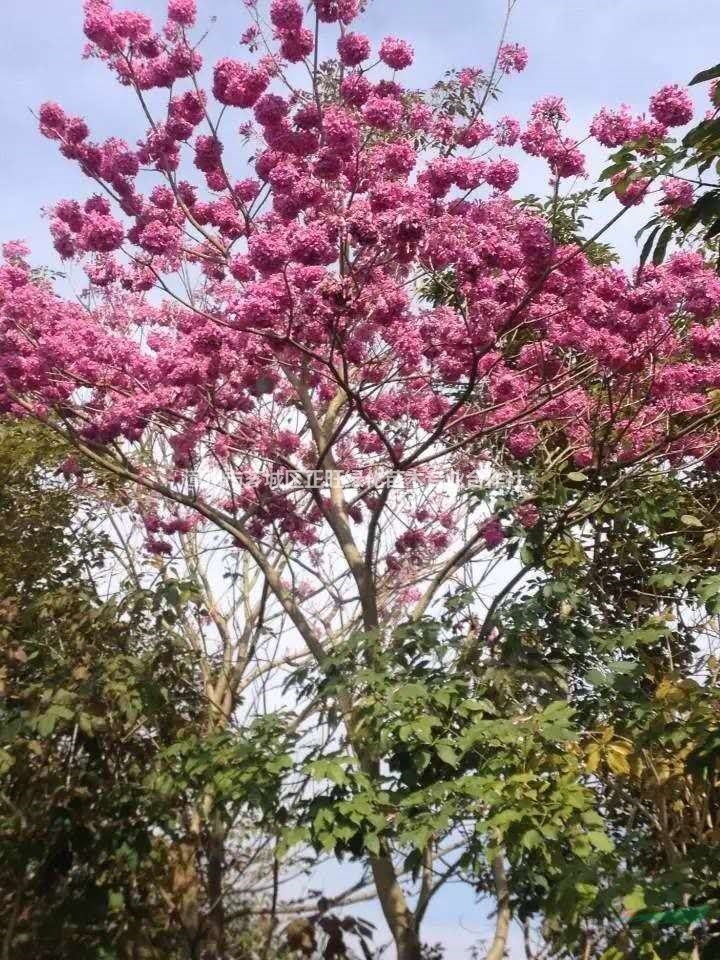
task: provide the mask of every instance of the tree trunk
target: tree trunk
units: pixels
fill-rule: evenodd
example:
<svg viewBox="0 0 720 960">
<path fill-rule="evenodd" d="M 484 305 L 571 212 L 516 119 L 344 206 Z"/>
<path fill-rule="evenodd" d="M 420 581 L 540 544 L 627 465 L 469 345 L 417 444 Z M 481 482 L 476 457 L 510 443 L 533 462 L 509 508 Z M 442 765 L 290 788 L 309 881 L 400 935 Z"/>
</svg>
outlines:
<svg viewBox="0 0 720 960">
<path fill-rule="evenodd" d="M 198 870 L 198 852 L 196 843 L 189 840 L 185 840 L 169 848 L 169 886 L 164 895 L 167 901 L 172 907 L 172 911 L 186 940 L 189 960 L 199 960 L 200 953 L 199 946 L 201 931 L 201 882 Z"/>
<path fill-rule="evenodd" d="M 486 960 L 503 960 L 507 947 L 511 918 L 508 883 L 502 854 L 498 854 L 494 859 L 492 864 L 497 898 L 497 910 L 495 934 L 491 945 L 486 956 Z"/>
<path fill-rule="evenodd" d="M 226 960 L 225 917 L 223 891 L 224 862 L 225 846 L 225 833 L 221 824 L 214 824 L 206 850 L 208 864 L 207 869 L 207 885 L 209 904 L 209 910 L 207 918 L 207 932 L 205 949 L 203 953 L 203 960 Z"/>
<path fill-rule="evenodd" d="M 414 917 L 407 904 L 405 896 L 389 856 L 371 859 L 372 872 L 381 907 L 395 942 L 397 960 L 421 960 L 421 945 Z"/>
</svg>

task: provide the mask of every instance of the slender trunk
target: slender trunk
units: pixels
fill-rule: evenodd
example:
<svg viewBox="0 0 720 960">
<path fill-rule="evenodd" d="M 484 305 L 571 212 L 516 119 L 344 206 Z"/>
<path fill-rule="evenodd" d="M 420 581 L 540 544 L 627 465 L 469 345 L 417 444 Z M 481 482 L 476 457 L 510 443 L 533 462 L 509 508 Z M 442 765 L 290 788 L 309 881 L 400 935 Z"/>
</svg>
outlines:
<svg viewBox="0 0 720 960">
<path fill-rule="evenodd" d="M 170 849 L 170 885 L 166 895 L 168 903 L 172 905 L 173 912 L 178 921 L 187 943 L 188 957 L 192 960 L 199 960 L 199 951 L 201 920 L 201 882 L 198 872 L 197 845 L 186 839 Z"/>
<path fill-rule="evenodd" d="M 223 889 L 225 843 L 225 833 L 221 824 L 215 823 L 206 849 L 207 859 L 207 885 L 209 904 L 206 941 L 203 960 L 226 960 L 225 915 Z"/>
<path fill-rule="evenodd" d="M 380 856 L 369 858 L 374 883 L 381 908 L 395 943 L 397 960 L 421 960 L 421 947 L 416 919 L 408 904 L 389 851 L 384 843 L 380 843 Z M 379 763 L 376 757 L 369 754 L 366 745 L 362 743 L 362 735 L 357 735 L 352 711 L 348 706 L 346 713 L 348 739 L 359 761 L 360 769 L 375 781 L 379 780 Z"/>
<path fill-rule="evenodd" d="M 421 946 L 415 919 L 408 905 L 394 867 L 389 855 L 371 859 L 372 872 L 380 904 L 396 945 L 396 960 L 421 960 Z"/>
<path fill-rule="evenodd" d="M 508 883 L 502 854 L 498 854 L 493 860 L 492 864 L 497 898 L 497 909 L 495 933 L 493 941 L 484 960 L 503 960 L 506 951 L 511 918 Z"/>
</svg>

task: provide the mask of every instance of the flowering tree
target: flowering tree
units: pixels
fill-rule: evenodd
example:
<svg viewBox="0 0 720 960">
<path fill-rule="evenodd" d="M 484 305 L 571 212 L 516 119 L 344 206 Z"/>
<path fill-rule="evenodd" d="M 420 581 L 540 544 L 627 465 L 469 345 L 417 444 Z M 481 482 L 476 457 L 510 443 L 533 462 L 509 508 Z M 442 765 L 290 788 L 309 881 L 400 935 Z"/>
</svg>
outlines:
<svg viewBox="0 0 720 960">
<path fill-rule="evenodd" d="M 439 711 L 448 707 L 438 676 L 456 684 L 460 704 L 446 721 L 473 713 L 473 672 L 497 634 L 500 610 L 541 557 L 573 550 L 568 532 L 589 523 L 620 484 L 656 463 L 674 469 L 716 463 L 719 439 L 712 393 L 720 384 L 712 317 L 720 304 L 720 281 L 699 253 L 682 253 L 630 275 L 594 255 L 604 227 L 588 238 L 563 238 L 557 228 L 565 185 L 585 173 L 585 161 L 561 97 L 542 97 L 527 122 L 488 115 L 502 79 L 526 66 L 526 50 L 502 40 L 491 70 L 459 69 L 426 94 L 402 85 L 398 75 L 414 62 L 411 44 L 390 36 L 377 49 L 356 28 L 360 0 L 272 0 L 268 10 L 248 1 L 247 58 L 215 62 L 209 85 L 195 33 L 196 0 L 169 0 L 167 22 L 159 30 L 143 13 L 114 10 L 109 0 L 85 0 L 87 54 L 103 62 L 137 100 L 144 129 L 136 147 L 114 137 L 96 144 L 85 121 L 48 102 L 39 111 L 40 128 L 92 181 L 89 198 L 60 200 L 52 209 L 51 229 L 58 253 L 85 265 L 89 290 L 80 303 L 66 299 L 31 273 L 22 244 L 7 244 L 0 279 L 0 405 L 6 414 L 37 419 L 69 440 L 79 453 L 64 466 L 71 475 L 83 462 L 129 483 L 136 492 L 128 509 L 144 526 L 148 551 L 171 556 L 186 535 L 202 531 L 224 552 L 241 551 L 250 572 L 253 623 L 268 610 L 287 644 L 301 643 L 314 664 L 315 688 L 351 775 L 316 765 L 317 776 L 362 794 L 368 813 L 331 814 L 315 796 L 309 836 L 317 845 L 365 858 L 401 960 L 418 960 L 420 922 L 437 884 L 437 841 L 464 817 L 459 799 L 413 834 L 398 797 L 417 786 L 382 730 L 432 746 L 449 769 L 458 763 L 452 744 L 411 722 L 425 707 L 406 690 L 406 712 L 393 728 L 372 704 L 390 704 L 416 651 L 433 653 L 429 619 L 458 584 L 486 601 L 485 615 L 452 626 L 456 656 L 420 684 Z M 635 144 L 639 152 L 663 151 L 669 129 L 692 119 L 686 92 L 669 86 L 652 98 L 649 118 L 603 109 L 591 131 L 605 146 Z M 545 211 L 517 204 L 509 195 L 519 178 L 518 151 L 547 163 L 553 197 Z M 493 823 L 489 855 L 501 900 L 506 818 L 492 821 L 490 788 L 477 782 L 476 814 Z M 559 718 L 539 703 L 538 722 L 553 750 L 558 782 L 570 774 Z M 654 181 L 621 164 L 612 186 L 625 208 L 644 197 Z M 410 847 L 423 880 L 414 907 L 403 889 L 397 855 Z M 242 651 L 227 643 L 221 695 Z M 231 169 L 229 143 L 242 143 L 249 167 Z M 498 472 L 505 476 L 501 495 L 476 495 Z M 586 830 L 558 806 L 558 829 Z M 461 728 L 471 764 L 487 758 Z M 561 484 L 563 494 L 544 497 L 549 479 Z M 680 203 L 679 188 L 670 186 L 665 203 Z M 513 564 L 499 562 L 527 540 Z M 388 790 L 388 757 L 397 776 Z"/>
</svg>

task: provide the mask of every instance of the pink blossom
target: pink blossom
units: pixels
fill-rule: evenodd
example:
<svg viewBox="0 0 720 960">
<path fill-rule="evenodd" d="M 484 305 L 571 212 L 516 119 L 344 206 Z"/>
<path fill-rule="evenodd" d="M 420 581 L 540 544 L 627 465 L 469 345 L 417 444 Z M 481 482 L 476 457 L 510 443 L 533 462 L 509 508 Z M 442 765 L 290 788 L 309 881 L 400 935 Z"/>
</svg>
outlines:
<svg viewBox="0 0 720 960">
<path fill-rule="evenodd" d="M 299 31 L 302 26 L 303 18 L 303 7 L 299 0 L 272 0 L 270 11 L 271 22 L 278 30 L 294 32 Z"/>
<path fill-rule="evenodd" d="M 2 255 L 7 260 L 21 260 L 28 256 L 31 252 L 29 246 L 23 241 L 16 240 L 14 241 L 7 241 L 2 244 Z"/>
<path fill-rule="evenodd" d="M 270 79 L 267 71 L 260 67 L 254 67 L 240 61 L 224 58 L 216 64 L 214 72 L 213 94 L 219 102 L 227 105 L 244 108 L 248 108 L 254 106 L 269 84 Z"/>
<path fill-rule="evenodd" d="M 331 23 L 339 21 L 345 24 L 349 24 L 358 14 L 359 10 L 359 0 L 314 0 L 314 4 L 316 9 L 319 20 L 326 23 Z"/>
<path fill-rule="evenodd" d="M 558 138 L 552 145 L 547 154 L 547 158 L 551 169 L 560 178 L 585 176 L 585 157 L 571 138 Z"/>
<path fill-rule="evenodd" d="M 114 27 L 120 37 L 131 41 L 137 43 L 143 39 L 149 37 L 152 31 L 152 23 L 149 17 L 136 11 L 119 11 L 113 15 L 113 19 Z"/>
<path fill-rule="evenodd" d="M 309 401 L 322 427 L 338 396 L 338 375 L 355 394 L 337 413 L 331 456 L 342 472 L 393 471 L 399 460 L 422 481 L 435 465 L 468 477 L 483 460 L 523 481 L 544 438 L 579 466 L 634 463 L 651 455 L 662 468 L 705 457 L 720 461 L 711 397 L 720 387 L 720 278 L 700 253 L 685 250 L 639 272 L 596 263 L 583 246 L 554 237 L 549 220 L 506 195 L 518 179 L 518 164 L 493 152 L 517 142 L 558 177 L 578 176 L 585 168 L 580 146 L 565 130 L 568 111 L 561 97 L 541 97 L 522 131 L 514 117 L 497 118 L 493 101 L 465 115 L 452 110 L 458 90 L 468 104 L 484 82 L 475 70 L 459 71 L 436 94 L 408 91 L 387 72 L 377 80 L 347 65 L 366 55 L 367 39 L 345 30 L 360 6 L 355 0 L 271 0 L 267 56 L 220 60 L 213 84 L 219 102 L 252 110 L 214 133 L 208 125 L 198 57 L 183 36 L 191 4 L 170 3 L 175 18 L 157 35 L 144 15 L 117 12 L 107 0 L 86 0 L 89 52 L 125 86 L 172 91 L 145 99 L 153 118 L 136 146 L 115 137 L 94 143 L 86 123 L 51 102 L 40 107 L 40 129 L 92 184 L 78 199 L 62 200 L 48 209 L 51 239 L 62 258 L 75 258 L 94 289 L 82 305 L 32 272 L 24 246 L 6 244 L 0 272 L 0 413 L 14 417 L 19 401 L 41 418 L 71 419 L 83 439 L 100 448 L 118 442 L 131 463 L 142 449 L 148 481 L 182 491 L 195 464 L 222 456 L 229 486 L 214 466 L 195 477 L 209 506 L 229 512 L 253 540 L 304 558 L 309 574 L 327 562 L 332 503 L 246 475 L 260 462 L 277 465 L 289 459 L 310 470 L 319 460 Z M 399 513 L 397 542 L 378 539 L 382 574 L 388 569 L 386 610 L 394 610 L 401 591 L 441 565 L 468 516 L 429 492 L 421 504 Z M 640 156 L 648 155 L 677 117 L 680 97 L 673 92 L 650 117 L 632 117 L 626 107 L 597 113 L 592 131 L 605 146 L 640 139 Z M 288 91 L 278 73 L 283 60 L 297 62 L 313 51 L 315 10 L 323 21 L 323 57 L 338 35 L 344 68 L 331 76 L 319 104 L 296 70 L 297 90 Z M 539 508 L 521 499 L 477 531 L 490 550 L 539 522 Z M 159 501 L 142 509 L 150 545 L 162 553 L 194 521 Z M 651 187 L 640 162 L 613 182 L 623 202 L 637 203 Z M 669 171 L 660 196 L 661 218 L 693 200 L 692 189 Z M 383 511 L 383 498 L 371 493 L 346 508 L 361 540 L 368 511 Z M 408 65 L 412 55 L 403 40 L 385 40 L 384 61 L 393 69 Z M 501 54 L 500 71 L 520 69 L 526 58 L 513 46 Z M 161 438 L 173 461 L 152 464 L 150 438 Z M 416 285 L 416 278 L 442 278 L 442 290 Z M 195 161 L 196 185 L 175 173 Z M 314 624 L 315 598 L 300 598 Z"/>
<path fill-rule="evenodd" d="M 466 67 L 459 70 L 457 76 L 461 89 L 470 89 L 483 74 L 482 69 Z"/>
<path fill-rule="evenodd" d="M 109 201 L 106 197 L 96 194 L 86 201 L 83 208 L 86 213 L 98 213 L 108 217 L 111 212 L 111 206 Z"/>
<path fill-rule="evenodd" d="M 119 248 L 122 244 L 124 237 L 124 230 L 121 224 L 115 218 L 100 213 L 92 212 L 84 218 L 79 240 L 83 250 L 98 252 L 110 252 Z"/>
<path fill-rule="evenodd" d="M 314 48 L 314 38 L 312 32 L 306 28 L 302 28 L 299 30 L 285 33 L 281 35 L 281 45 L 280 49 L 283 57 L 290 62 L 295 63 L 299 62 L 311 54 Z"/>
<path fill-rule="evenodd" d="M 533 452 L 540 442 L 540 437 L 536 429 L 530 425 L 513 431 L 509 435 L 507 442 L 508 449 L 517 459 L 522 460 L 526 459 Z"/>
<path fill-rule="evenodd" d="M 485 174 L 485 180 L 491 186 L 501 191 L 508 191 L 516 182 L 519 175 L 519 167 L 515 162 L 506 158 L 503 158 L 492 162 L 488 164 Z"/>
<path fill-rule="evenodd" d="M 458 143 L 468 148 L 472 148 L 478 145 L 485 140 L 492 136 L 494 127 L 485 120 L 477 120 L 459 132 L 457 138 Z"/>
<path fill-rule="evenodd" d="M 157 555 L 172 555 L 173 551 L 172 544 L 167 541 L 154 537 L 149 537 L 146 541 L 145 546 L 149 553 Z"/>
<path fill-rule="evenodd" d="M 337 46 L 341 61 L 346 66 L 352 67 L 357 66 L 369 57 L 371 52 L 371 44 L 369 38 L 364 35 L 357 33 L 345 33 L 338 40 Z"/>
<path fill-rule="evenodd" d="M 389 97 L 397 100 L 401 100 L 406 92 L 404 87 L 395 81 L 384 78 L 376 83 L 373 88 L 374 95 L 381 97 Z"/>
<path fill-rule="evenodd" d="M 50 223 L 50 232 L 53 239 L 53 246 L 63 260 L 70 259 L 75 256 L 77 249 L 75 239 L 71 231 L 63 221 L 56 219 L 52 219 Z"/>
<path fill-rule="evenodd" d="M 693 103 L 688 91 L 675 83 L 662 88 L 650 98 L 650 111 L 653 117 L 660 123 L 668 127 L 679 126 L 686 124 L 691 120 L 694 112 Z"/>
<path fill-rule="evenodd" d="M 230 260 L 230 270 L 234 278 L 239 282 L 246 282 L 255 278 L 255 272 L 247 256 L 243 255 L 237 255 Z"/>
<path fill-rule="evenodd" d="M 170 106 L 170 114 L 178 117 L 185 121 L 193 127 L 198 125 L 203 119 L 205 115 L 205 103 L 204 96 L 198 94 L 193 91 L 189 91 L 178 97 L 172 99 Z"/>
<path fill-rule="evenodd" d="M 39 110 L 39 117 L 41 129 L 44 135 L 52 139 L 58 139 L 64 134 L 67 123 L 67 118 L 63 109 L 57 103 L 51 102 L 47 102 L 42 104 Z"/>
<path fill-rule="evenodd" d="M 569 116 L 564 98 L 554 95 L 548 95 L 541 98 L 534 103 L 531 109 L 531 115 L 533 119 L 548 121 L 552 123 L 556 123 L 569 120 Z"/>
<path fill-rule="evenodd" d="M 257 26 L 251 24 L 243 33 L 240 38 L 240 45 L 245 46 L 252 47 L 258 39 L 259 34 L 259 30 Z"/>
<path fill-rule="evenodd" d="M 196 139 L 195 154 L 195 164 L 197 168 L 206 173 L 218 168 L 223 151 L 223 146 L 214 136 L 201 136 Z"/>
<path fill-rule="evenodd" d="M 370 96 L 372 91 L 372 86 L 369 80 L 360 73 L 352 73 L 345 77 L 341 84 L 340 90 L 342 98 L 350 105 L 358 107 L 362 106 Z"/>
<path fill-rule="evenodd" d="M 485 181 L 488 164 L 484 161 L 478 160 L 474 160 L 467 158 L 458 158 L 454 164 L 453 173 L 454 182 L 461 190 L 471 190 L 475 189 Z"/>
<path fill-rule="evenodd" d="M 628 174 L 622 172 L 612 177 L 611 182 L 615 188 L 615 192 L 618 199 L 623 206 L 631 206 L 640 204 L 644 199 L 646 192 L 651 181 L 649 178 L 640 178 L 628 180 Z"/>
<path fill-rule="evenodd" d="M 393 98 L 372 96 L 362 108 L 362 116 L 368 124 L 382 130 L 389 131 L 397 127 L 403 115 L 403 105 Z"/>
<path fill-rule="evenodd" d="M 652 143 L 660 142 L 666 137 L 668 132 L 667 127 L 654 118 L 638 117 L 633 124 L 632 135 L 632 139 L 646 139 Z"/>
<path fill-rule="evenodd" d="M 60 220 L 67 224 L 73 232 L 78 232 L 82 227 L 84 219 L 83 212 L 78 202 L 74 200 L 61 200 L 55 207 L 53 211 L 54 215 Z"/>
<path fill-rule="evenodd" d="M 506 538 L 505 532 L 499 519 L 495 517 L 487 521 L 483 526 L 481 530 L 482 536 L 485 544 L 488 549 L 493 549 L 503 543 Z"/>
<path fill-rule="evenodd" d="M 500 48 L 498 55 L 498 64 L 499 68 L 503 73 L 518 72 L 522 72 L 525 68 L 528 62 L 528 51 L 524 46 L 517 44 L 506 44 Z"/>
<path fill-rule="evenodd" d="M 270 126 L 280 123 L 287 114 L 289 110 L 289 105 L 285 99 L 275 94 L 265 94 L 255 103 L 254 114 L 256 119 L 261 125 Z"/>
<path fill-rule="evenodd" d="M 334 181 L 339 178 L 343 168 L 343 157 L 337 152 L 328 148 L 320 151 L 317 159 L 312 170 L 316 176 L 329 181 Z"/>
<path fill-rule="evenodd" d="M 379 49 L 379 54 L 382 61 L 394 70 L 402 70 L 408 67 L 413 63 L 414 55 L 413 49 L 411 45 L 405 41 L 394 37 L 386 37 L 382 42 Z"/>
<path fill-rule="evenodd" d="M 536 505 L 531 503 L 527 503 L 519 505 L 515 512 L 518 520 L 525 529 L 533 529 L 538 523 L 540 519 L 540 513 Z"/>
<path fill-rule="evenodd" d="M 180 252 L 180 235 L 178 230 L 158 221 L 151 221 L 142 231 L 138 241 L 140 245 L 151 254 L 164 255 L 172 255 Z"/>
<path fill-rule="evenodd" d="M 694 187 L 692 183 L 688 181 L 674 178 L 665 179 L 662 183 L 663 197 L 662 205 L 670 210 L 675 211 L 691 206 L 694 200 Z"/>
<path fill-rule="evenodd" d="M 310 104 L 306 104 L 299 108 L 294 114 L 292 118 L 294 125 L 302 130 L 319 130 L 322 125 L 322 115 L 315 103 Z"/>
<path fill-rule="evenodd" d="M 88 39 L 106 53 L 114 54 L 122 49 L 123 41 L 118 31 L 114 13 L 109 0 L 85 0 L 84 7 L 84 32 Z"/>
<path fill-rule="evenodd" d="M 603 145 L 612 148 L 620 146 L 635 137 L 635 120 L 628 105 L 623 104 L 619 109 L 614 111 L 604 106 L 594 117 L 590 128 L 591 134 Z"/>
<path fill-rule="evenodd" d="M 284 232 L 265 231 L 252 236 L 249 243 L 250 260 L 253 265 L 264 273 L 272 273 L 278 271 L 288 260 L 290 256 L 290 249 Z"/>
<path fill-rule="evenodd" d="M 417 154 L 411 143 L 407 141 L 398 141 L 385 145 L 376 151 L 374 157 L 387 175 L 395 174 L 403 176 L 408 176 L 414 168 L 417 160 Z"/>
<path fill-rule="evenodd" d="M 183 27 L 191 27 L 195 22 L 197 15 L 197 11 L 196 0 L 169 0 L 168 5 L 168 16 L 169 20 Z"/>
<path fill-rule="evenodd" d="M 359 136 L 358 124 L 352 114 L 340 107 L 330 107 L 325 112 L 323 119 L 323 135 L 327 144 L 339 150 L 346 151 L 352 150 L 356 144 Z"/>
</svg>

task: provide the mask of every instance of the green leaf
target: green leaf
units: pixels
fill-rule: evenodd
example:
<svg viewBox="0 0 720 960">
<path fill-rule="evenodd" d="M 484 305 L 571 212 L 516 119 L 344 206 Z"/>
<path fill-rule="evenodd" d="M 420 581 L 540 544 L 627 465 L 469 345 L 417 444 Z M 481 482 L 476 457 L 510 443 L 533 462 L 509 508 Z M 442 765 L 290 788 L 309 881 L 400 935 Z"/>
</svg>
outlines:
<svg viewBox="0 0 720 960">
<path fill-rule="evenodd" d="M 40 736 L 48 736 L 52 734 L 57 719 L 49 712 L 40 717 L 37 723 L 37 730 Z"/>
<path fill-rule="evenodd" d="M 630 912 L 634 912 L 642 909 L 646 907 L 645 891 L 640 887 L 635 887 L 632 892 L 623 898 L 623 905 L 626 910 Z"/>
<path fill-rule="evenodd" d="M 705 234 L 704 239 L 707 241 L 712 239 L 720 233 L 720 217 L 710 228 Z"/>
<path fill-rule="evenodd" d="M 654 265 L 658 265 L 662 263 L 665 257 L 668 245 L 673 235 L 675 229 L 673 225 L 668 225 L 661 232 L 653 254 L 652 261 Z"/>
<path fill-rule="evenodd" d="M 521 841 L 522 846 L 528 849 L 533 849 L 540 846 L 545 842 L 539 831 L 531 829 L 522 836 Z"/>
<path fill-rule="evenodd" d="M 719 64 L 701 71 L 694 76 L 689 83 L 689 85 L 693 85 L 715 79 L 720 77 L 720 64 Z"/>
<path fill-rule="evenodd" d="M 651 232 L 643 245 L 640 257 L 640 268 L 644 266 L 648 259 L 652 250 L 655 239 L 661 229 L 661 225 L 657 225 Z"/>
<path fill-rule="evenodd" d="M 599 831 L 591 831 L 586 834 L 588 840 L 595 849 L 601 852 L 611 853 L 615 848 L 613 841 L 603 832 Z"/>
<path fill-rule="evenodd" d="M 701 581 L 698 585 L 696 592 L 698 596 L 701 600 L 706 601 L 720 594 L 720 575 L 715 575 Z"/>
<path fill-rule="evenodd" d="M 120 891 L 110 891 L 108 898 L 108 907 L 111 912 L 116 912 L 122 910 L 125 904 L 123 893 Z"/>
<path fill-rule="evenodd" d="M 371 855 L 378 856 L 380 852 L 380 842 L 378 836 L 374 834 L 369 834 L 364 837 L 364 845 Z"/>
<path fill-rule="evenodd" d="M 703 528 L 704 526 L 703 522 L 698 518 L 692 515 L 686 514 L 681 516 L 681 521 L 685 526 L 697 528 Z"/>
<path fill-rule="evenodd" d="M 86 713 L 82 712 L 78 718 L 78 725 L 82 732 L 89 736 L 93 736 L 93 728 L 92 717 Z"/>
<path fill-rule="evenodd" d="M 448 744 L 440 744 L 436 746 L 437 753 L 441 760 L 451 766 L 456 767 L 458 763 L 458 757 L 456 752 Z"/>
</svg>

